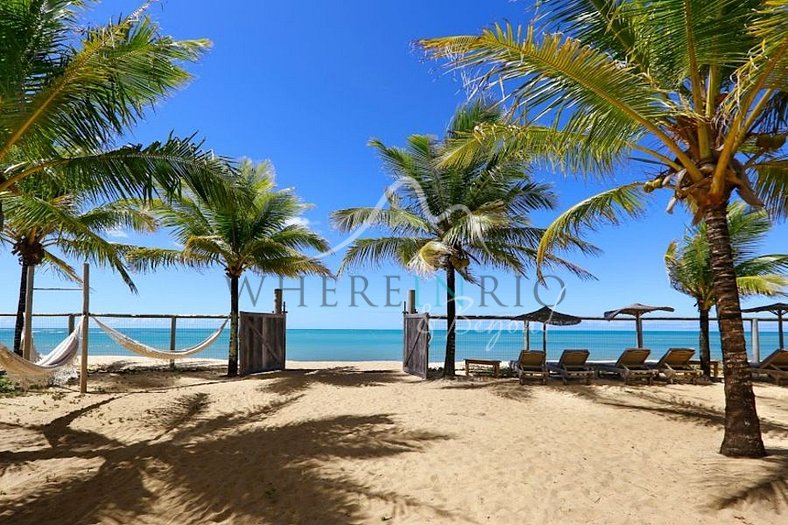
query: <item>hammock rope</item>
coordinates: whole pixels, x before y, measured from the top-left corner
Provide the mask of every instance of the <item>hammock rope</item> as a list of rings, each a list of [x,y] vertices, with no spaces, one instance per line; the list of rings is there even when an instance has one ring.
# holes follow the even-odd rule
[[[219,337],[223,331],[228,321],[227,318],[217,330],[206,339],[199,344],[176,351],[162,351],[134,340],[121,332],[103,323],[96,318],[92,317],[99,327],[112,339],[119,345],[129,351],[145,357],[168,360],[175,359],[182,359],[199,353],[205,350],[213,344]]]
[[[81,322],[79,322],[72,333],[68,335],[65,339],[48,354],[35,362],[29,361],[18,355],[0,343],[0,368],[13,375],[34,377],[48,375],[70,364],[79,352],[81,337]]]

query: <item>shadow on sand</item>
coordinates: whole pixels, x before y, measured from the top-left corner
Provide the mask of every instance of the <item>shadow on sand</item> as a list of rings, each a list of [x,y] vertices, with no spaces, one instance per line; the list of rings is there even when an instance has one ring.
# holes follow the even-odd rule
[[[709,477],[709,482],[715,485],[720,496],[709,504],[710,508],[719,509],[731,507],[744,503],[771,504],[778,513],[788,506],[788,450],[780,449],[769,449],[769,457],[757,460],[737,460],[719,457],[720,468],[708,470],[717,472]],[[627,401],[621,400],[622,396],[611,399],[600,393],[599,389],[586,386],[576,386],[567,391],[591,401],[616,408],[647,411],[671,419],[722,429],[724,425],[724,413],[700,404],[673,397],[667,399],[645,392],[627,392]],[[762,431],[784,437],[788,436],[788,426],[769,420],[761,419]],[[752,472],[740,473],[732,469],[732,461],[759,462],[761,471],[752,480]],[[751,467],[751,462],[743,464]]]
[[[442,388],[449,390],[454,390],[485,391],[502,398],[518,401],[526,401],[533,397],[532,385],[520,385],[518,381],[506,380],[487,380],[481,381],[474,379],[467,379],[463,378],[450,381],[446,381]]]
[[[249,379],[258,379],[264,381],[260,388],[261,391],[287,396],[301,392],[318,384],[341,387],[372,387],[407,381],[406,376],[399,372],[391,370],[378,370],[360,371],[351,367],[336,367],[328,369],[295,369],[252,376]]]
[[[25,463],[65,458],[100,460],[97,468],[75,471],[71,477],[52,480],[15,500],[0,501],[0,521],[18,525],[47,523],[57,516],[58,523],[143,522],[156,503],[158,518],[177,523],[202,523],[218,521],[283,524],[300,523],[342,524],[361,521],[361,500],[377,500],[401,508],[420,507],[439,517],[461,520],[459,516],[390,490],[379,490],[330,468],[332,460],[347,458],[361,460],[417,452],[446,436],[424,431],[411,431],[401,428],[389,415],[341,416],[279,425],[265,424],[271,417],[299,399],[300,395],[290,395],[250,411],[209,417],[210,396],[202,393],[184,395],[158,410],[151,411],[144,422],[128,421],[154,429],[155,437],[131,443],[121,442],[97,432],[74,429],[73,422],[118,398],[109,398],[72,412],[47,424],[22,428],[42,433],[50,446],[45,448],[0,453],[0,473]],[[154,494],[147,486],[154,477],[159,487]],[[297,506],[279,501],[285,500],[303,502]],[[172,514],[161,516],[161,509],[171,509]],[[303,373],[279,379],[291,381]],[[387,374],[363,376],[384,379]],[[283,390],[293,391],[298,386],[289,385]]]
[[[592,386],[578,386],[564,389],[565,391],[594,402],[617,408],[648,411],[675,420],[680,420],[711,427],[723,427],[725,417],[723,412],[698,403],[693,402],[674,396],[667,398],[651,394],[647,388],[642,391],[628,391],[625,396],[617,396],[614,400],[606,396],[598,389]],[[774,421],[761,418],[761,425],[762,431],[775,434],[781,437],[788,437],[788,426]]]
[[[738,472],[730,462],[736,460],[724,459],[718,460],[719,465],[711,464],[712,470],[719,472],[714,483],[714,489],[721,495],[710,503],[710,508],[721,509],[737,506],[743,503],[760,506],[771,506],[776,514],[782,514],[788,507],[788,449],[771,449],[768,457],[758,460],[750,460],[759,462],[762,471],[756,479],[747,480],[747,475]]]

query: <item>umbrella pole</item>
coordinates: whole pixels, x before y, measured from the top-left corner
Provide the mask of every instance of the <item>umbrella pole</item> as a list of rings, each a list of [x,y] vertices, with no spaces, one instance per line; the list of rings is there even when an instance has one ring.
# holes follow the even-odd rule
[[[530,351],[530,329],[529,322],[525,320],[525,327],[526,349],[528,351]]]
[[[637,348],[644,348],[643,337],[643,333],[642,320],[640,315],[636,315],[636,321],[637,343]]]
[[[783,327],[783,312],[778,310],[778,322],[779,344],[779,349],[785,349]]]

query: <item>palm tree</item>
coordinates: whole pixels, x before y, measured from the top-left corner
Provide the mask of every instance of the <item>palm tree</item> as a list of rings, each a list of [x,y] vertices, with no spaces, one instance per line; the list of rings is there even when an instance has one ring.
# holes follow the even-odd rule
[[[210,43],[204,40],[175,40],[159,33],[159,28],[144,14],[150,2],[118,22],[90,28],[81,27],[79,21],[85,2],[81,0],[12,0],[0,2],[0,228],[3,219],[2,206],[8,194],[15,192],[20,181],[54,171],[73,185],[79,183],[111,196],[124,195],[149,196],[155,186],[172,193],[184,179],[201,194],[221,197],[223,186],[215,183],[217,173],[227,165],[192,139],[172,137],[146,145],[116,145],[118,138],[129,132],[149,107],[189,80],[191,75],[180,64],[197,60]]]
[[[749,210],[739,202],[729,206],[728,223],[739,292],[740,296],[761,295],[771,296],[780,295],[788,283],[788,276],[784,273],[788,268],[788,254],[754,255],[755,251],[771,227],[771,222],[766,212]],[[710,377],[709,312],[716,302],[711,269],[707,228],[705,222],[687,229],[680,246],[675,240],[669,245],[665,255],[665,262],[670,282],[673,288],[695,299],[700,319],[700,337],[699,341],[701,365],[705,375]]]
[[[222,266],[230,283],[231,320],[228,365],[228,375],[235,376],[238,370],[238,344],[239,286],[240,277],[248,270],[258,273],[289,277],[308,275],[330,275],[329,271],[318,259],[305,255],[302,250],[313,249],[322,252],[328,250],[327,241],[297,220],[306,207],[290,189],[276,189],[272,167],[266,162],[255,165],[249,161],[242,161],[232,196],[223,202],[217,200],[205,201],[188,194],[168,202],[155,201],[152,211],[158,216],[161,225],[171,229],[174,239],[183,249],[138,248],[130,251],[128,257],[136,269],[152,270],[162,266],[186,265],[195,267]]]
[[[0,240],[11,245],[13,254],[18,257],[21,267],[20,287],[14,341],[14,350],[21,355],[21,336],[24,325],[24,312],[30,305],[26,304],[26,295],[28,268],[34,269],[41,264],[49,266],[67,278],[77,282],[82,282],[73,267],[56,252],[62,252],[66,256],[90,260],[101,265],[106,265],[118,272],[132,291],[136,293],[136,288],[126,269],[123,254],[130,247],[108,241],[102,236],[115,229],[129,228],[139,231],[152,231],[155,227],[155,221],[153,217],[123,201],[118,201],[92,206],[86,192],[68,188],[63,185],[64,179],[44,175],[20,181],[18,185],[19,193],[6,198],[6,220],[0,234]]]
[[[386,192],[387,207],[341,209],[332,214],[332,220],[339,229],[349,231],[364,227],[383,227],[391,232],[387,237],[355,239],[344,256],[340,272],[354,265],[366,263],[378,264],[387,258],[418,274],[431,274],[437,271],[445,271],[447,322],[447,331],[444,376],[451,377],[455,374],[456,273],[469,282],[476,282],[469,266],[476,263],[524,274],[528,264],[535,260],[536,248],[544,230],[531,225],[529,215],[532,211],[552,209],[557,201],[548,186],[530,181],[522,156],[499,149],[478,154],[460,169],[453,167],[442,168],[437,164],[445,150],[445,144],[458,134],[466,132],[483,122],[493,123],[501,121],[501,114],[481,101],[462,108],[455,114],[444,142],[423,134],[410,136],[406,148],[389,147],[377,140],[371,141],[394,178],[394,183]],[[581,269],[558,258],[551,258],[551,262],[563,265],[579,275],[589,275]],[[593,252],[593,246],[576,241],[577,247]]]
[[[685,202],[697,222],[705,221],[710,248],[710,259],[724,356],[726,411],[725,433],[720,451],[724,455],[758,457],[765,455],[749,372],[732,248],[727,223],[727,208],[734,189],[751,206],[766,204],[774,214],[788,215],[788,180],[784,150],[788,101],[784,90],[788,68],[788,19],[782,2],[771,0],[666,0],[646,3],[634,0],[554,0],[539,3],[537,20],[525,29],[498,25],[477,35],[437,38],[420,41],[432,57],[446,59],[451,67],[471,70],[475,86],[483,90],[491,85],[503,89],[516,117],[510,125],[481,127],[470,134],[445,161],[455,163],[486,142],[507,139],[511,147],[525,147],[533,155],[540,153],[564,170],[582,173],[612,173],[632,156],[639,156],[660,169],[646,185],[611,190],[560,218],[543,241],[543,253],[562,230],[577,233],[578,228],[641,208],[627,206],[642,197],[642,192],[667,187],[673,194],[670,210],[676,201]]]

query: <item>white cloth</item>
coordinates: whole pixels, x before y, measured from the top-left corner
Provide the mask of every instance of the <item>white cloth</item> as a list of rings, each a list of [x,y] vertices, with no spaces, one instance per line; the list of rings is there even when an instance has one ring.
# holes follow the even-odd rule
[[[81,322],[79,322],[73,332],[67,336],[64,340],[48,354],[40,359],[36,363],[27,360],[0,344],[0,367],[10,374],[22,376],[44,376],[70,364],[79,352],[81,337]]]
[[[182,359],[201,352],[205,350],[212,345],[221,334],[227,323],[226,319],[215,333],[199,344],[177,351],[172,352],[168,351],[162,351],[134,340],[115,329],[103,323],[94,317],[93,319],[101,329],[119,345],[132,352],[145,357],[160,359]]]

